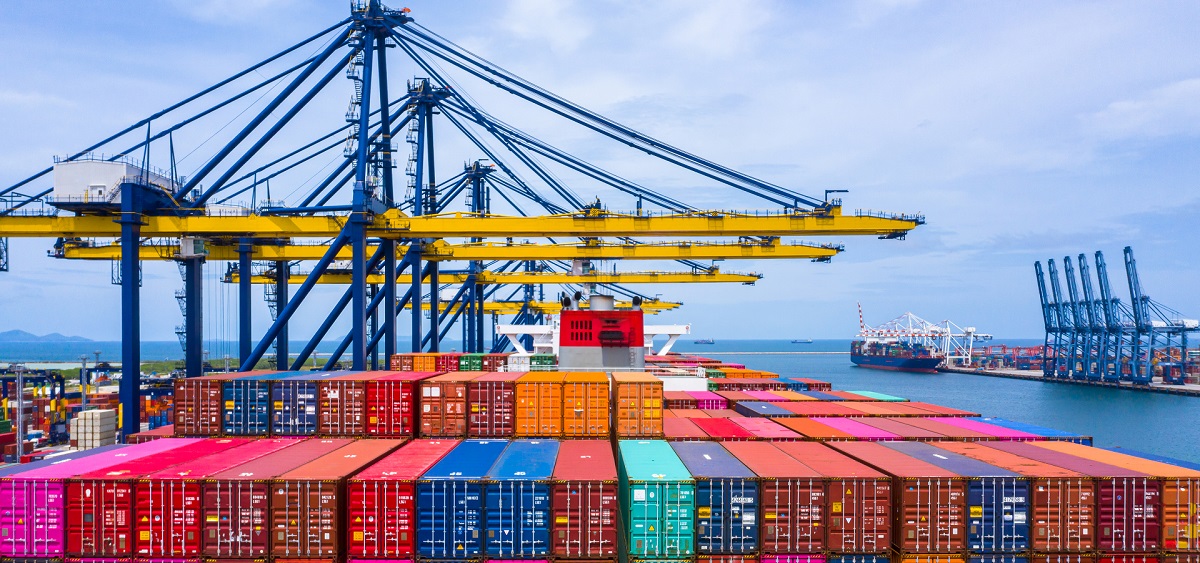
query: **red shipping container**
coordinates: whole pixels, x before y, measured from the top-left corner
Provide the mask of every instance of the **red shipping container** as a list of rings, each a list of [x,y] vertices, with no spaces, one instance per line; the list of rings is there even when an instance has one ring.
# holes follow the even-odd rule
[[[482,371],[489,372],[497,372],[506,367],[509,354],[505,353],[499,353],[497,354],[485,354],[482,361]]]
[[[466,437],[467,384],[478,377],[483,376],[483,372],[453,372],[422,380],[420,387],[419,411],[420,437]]]
[[[1091,554],[1081,553],[1042,554],[1036,553],[1030,559],[1031,563],[1097,563],[1097,557]]]
[[[192,378],[178,379],[174,381],[174,426],[178,436],[217,436],[222,433],[223,381],[267,372],[233,372]]]
[[[668,409],[697,409],[697,399],[686,392],[682,391],[664,391],[663,396],[664,407]]]
[[[126,444],[137,444],[151,441],[162,438],[171,437],[174,435],[174,425],[168,425],[130,435],[126,437]]]
[[[828,508],[825,529],[825,546],[827,550],[843,553],[886,553],[890,546],[892,519],[892,483],[890,477],[843,454],[816,442],[782,442],[775,444],[778,448],[824,476],[827,484],[826,497]]]
[[[73,556],[92,557],[120,557],[133,555],[133,525],[135,517],[134,494],[134,481],[142,476],[184,463],[192,463],[203,457],[214,454],[229,455],[228,450],[249,443],[251,439],[211,439],[174,449],[151,457],[136,460],[67,479],[67,540],[66,553]]]
[[[978,441],[979,440],[994,440],[995,436],[974,430],[953,425],[923,417],[907,417],[891,419],[909,426],[940,434],[946,439]]]
[[[1147,474],[1039,447],[1032,442],[988,442],[987,446],[1081,473],[1094,478],[1096,483],[1097,547],[1104,552],[1142,552],[1157,551],[1160,541],[1161,483]]]
[[[467,432],[470,437],[488,438],[511,437],[514,431],[515,403],[515,382],[527,372],[495,372],[482,375],[468,383],[468,403],[469,407]]]
[[[420,382],[438,375],[438,372],[404,372],[377,378],[366,382],[366,413],[365,432],[368,437],[381,438],[413,437],[416,427]]]
[[[864,416],[864,413],[847,406],[835,403],[816,401],[805,401],[803,402],[795,402],[777,403],[776,405],[799,416],[810,417],[815,417],[830,416],[834,417],[847,416],[851,417],[856,416]]]
[[[902,553],[922,553],[926,554],[959,552],[966,549],[966,482],[959,475],[878,444],[869,442],[830,442],[829,446],[849,455],[893,477],[893,546]]]
[[[299,442],[293,438],[257,440],[237,448],[236,452],[225,452],[182,464],[176,467],[148,474],[135,483],[134,494],[135,498],[134,553],[138,558],[181,557],[198,557],[201,552],[204,497],[202,479],[241,464],[281,450]]]
[[[757,439],[773,441],[790,441],[803,439],[803,436],[767,418],[753,417],[732,417],[726,420],[728,420],[740,426],[754,435]]]
[[[938,416],[976,417],[981,414],[950,407],[917,401],[909,401],[905,403],[908,407],[913,407],[928,411]]]
[[[826,498],[824,478],[819,473],[767,442],[727,442],[722,445],[759,477],[761,516],[760,528],[761,540],[760,550],[764,553],[818,553],[824,549]]]
[[[1161,557],[1156,553],[1132,554],[1116,553],[1102,553],[1099,558],[1099,563],[1159,563]]]
[[[894,419],[879,417],[862,417],[856,422],[897,435],[900,439],[917,441],[924,440],[943,440],[945,436],[933,431],[909,425]]]
[[[453,372],[459,371],[459,369],[462,353],[441,353],[436,356],[435,363],[435,367],[436,371]]]
[[[686,418],[668,417],[663,420],[665,438],[669,441],[707,441],[710,437],[691,419]]]
[[[417,440],[404,446],[368,467],[347,482],[346,520],[347,552],[350,557],[374,559],[378,558],[413,557],[415,552],[416,531],[415,481],[458,444],[459,440]]]
[[[728,418],[710,418],[702,419],[692,419],[693,423],[713,439],[718,441],[751,440],[756,439],[755,435],[741,426],[737,424]]]
[[[360,436],[366,434],[367,408],[367,387],[369,382],[399,374],[393,371],[368,371],[317,381],[318,407],[318,423],[317,434],[324,436]]]
[[[269,518],[271,534],[270,549],[275,562],[279,562],[281,558],[330,558],[335,560],[341,555],[344,530],[343,526],[345,481],[350,476],[404,444],[403,440],[359,440],[272,479]]]
[[[282,450],[210,476],[204,483],[202,550],[203,556],[222,558],[222,563],[232,563],[228,558],[264,558],[268,554],[269,544],[268,524],[270,491],[269,484],[271,479],[352,443],[347,439],[308,439]]]
[[[612,443],[599,440],[568,440],[561,443],[553,475],[554,482],[551,506],[553,516],[552,541],[554,554],[560,562],[569,559],[592,559],[616,556],[618,534],[617,521],[619,512],[618,499],[617,470]]]

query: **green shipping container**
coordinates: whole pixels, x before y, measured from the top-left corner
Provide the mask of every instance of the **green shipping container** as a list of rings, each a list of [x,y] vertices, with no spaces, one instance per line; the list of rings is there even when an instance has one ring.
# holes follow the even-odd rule
[[[553,369],[556,365],[556,357],[552,354],[534,354],[530,356],[530,369],[533,371],[548,371]]]
[[[644,441],[624,440],[618,442],[618,472],[621,504],[624,518],[627,553],[623,553],[622,561],[673,558],[688,558],[694,554],[695,483],[692,477],[668,442],[655,440]]]
[[[483,371],[483,360],[484,354],[478,353],[470,353],[466,354],[461,354],[459,361],[459,371]]]
[[[876,392],[868,391],[855,390],[849,392],[887,402],[907,402],[908,399],[891,395]]]

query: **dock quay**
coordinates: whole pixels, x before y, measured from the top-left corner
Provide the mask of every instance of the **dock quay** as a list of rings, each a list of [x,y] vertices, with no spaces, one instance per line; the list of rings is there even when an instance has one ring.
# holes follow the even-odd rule
[[[1192,384],[1164,384],[1155,382],[1148,385],[1137,385],[1124,381],[1119,383],[1068,379],[1045,378],[1040,370],[990,369],[949,367],[938,367],[939,372],[1009,378],[1060,384],[1066,384],[1160,393],[1200,397],[1200,385]]]

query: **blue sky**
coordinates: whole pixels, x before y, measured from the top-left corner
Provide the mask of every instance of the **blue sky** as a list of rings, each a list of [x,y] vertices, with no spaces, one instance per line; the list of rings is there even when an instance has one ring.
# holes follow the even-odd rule
[[[924,213],[929,221],[903,241],[845,238],[846,251],[829,264],[729,261],[724,269],[766,274],[756,286],[694,285],[650,288],[687,306],[654,322],[691,322],[696,334],[721,338],[849,338],[857,329],[856,301],[862,303],[869,322],[882,322],[909,310],[931,321],[947,319],[1004,337],[1039,337],[1042,323],[1033,274],[1033,261],[1104,250],[1118,294],[1126,295],[1121,247],[1135,247],[1146,293],[1194,318],[1200,315],[1200,260],[1196,230],[1200,217],[1200,37],[1195,32],[1200,4],[1185,2],[940,3],[913,1],[806,3],[764,2],[409,2],[419,23],[557,94],[694,153],[809,195],[842,188],[846,207]],[[6,185],[246,66],[346,16],[348,3],[262,0],[180,0],[167,2],[12,3],[0,21],[0,184]],[[43,256],[51,241],[12,241],[12,271],[0,275],[0,327],[114,340],[120,336],[118,287],[109,285],[109,264],[66,263]],[[461,77],[461,86],[494,115],[631,179],[702,207],[763,207],[740,194],[626,151],[481,84]],[[172,293],[182,285],[173,264],[145,264],[143,337],[169,341],[180,318]],[[331,95],[319,99],[280,139],[303,143],[311,133],[339,125],[349,91],[345,80],[336,80]],[[209,338],[235,337],[234,291],[211,282],[206,306]],[[293,336],[312,329],[335,297],[324,287],[297,320]],[[176,138],[179,155],[201,146],[181,167],[197,167],[216,127]],[[439,155],[448,171],[479,155],[450,139]],[[602,194],[613,209],[633,206],[581,182],[572,187],[586,199]],[[396,85],[421,72],[409,64],[392,68]],[[255,304],[255,326],[266,329],[267,307]],[[624,263],[621,270],[671,265]]]

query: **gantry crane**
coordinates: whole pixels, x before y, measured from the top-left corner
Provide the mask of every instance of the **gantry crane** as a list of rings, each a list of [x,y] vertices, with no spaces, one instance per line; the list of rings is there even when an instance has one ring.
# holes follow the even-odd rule
[[[532,283],[519,284],[520,299],[496,298],[499,284],[488,284],[487,261],[508,260],[530,281],[538,260],[627,259],[675,260],[696,274],[712,267],[697,260],[780,257],[826,261],[842,249],[837,245],[796,245],[783,242],[788,237],[868,235],[897,240],[925,221],[921,214],[844,213],[839,199],[816,198],[748,175],[650,137],[553,94],[473,54],[415,22],[409,10],[391,10],[376,0],[355,0],[349,17],[331,26],[0,191],[0,237],[56,238],[56,256],[117,259],[122,298],[122,378],[123,426],[127,433],[137,428],[140,351],[140,261],[170,256],[183,268],[187,375],[201,374],[203,329],[200,306],[204,260],[237,260],[238,281],[240,370],[252,369],[271,346],[286,366],[289,321],[337,260],[349,260],[348,289],[328,317],[335,320],[348,308],[351,328],[342,341],[352,369],[365,369],[372,352],[395,353],[399,313],[407,307],[430,310],[428,325],[412,313],[411,349],[434,351],[456,317],[471,334],[465,348],[483,352],[483,317],[491,311],[517,311],[518,320],[534,320],[553,311]],[[475,102],[444,68],[493,86],[588,132],[697,176],[706,188],[734,189],[766,210],[708,210],[604,169],[498,119]],[[339,74],[350,80],[350,100],[342,123],[301,146],[284,146],[280,136],[317,97],[329,94]],[[275,271],[273,323],[256,341],[249,320],[255,260],[268,262]],[[224,136],[188,176],[179,175],[174,147],[178,130],[215,126]],[[448,133],[465,140],[473,152],[461,171],[442,181],[435,153]],[[405,54],[412,75],[398,95],[388,52]],[[466,265],[449,277],[459,289],[448,303],[440,299],[446,280],[440,265],[453,260]],[[599,284],[604,289],[651,307],[651,300],[619,285]],[[398,138],[409,146],[402,179],[395,177]],[[162,171],[152,168],[151,147],[168,154],[171,164]],[[562,277],[570,290],[604,281]],[[303,280],[291,275],[300,260],[311,264]],[[330,328],[324,327],[305,348],[313,347]],[[227,110],[238,115],[227,122],[219,121]]]

